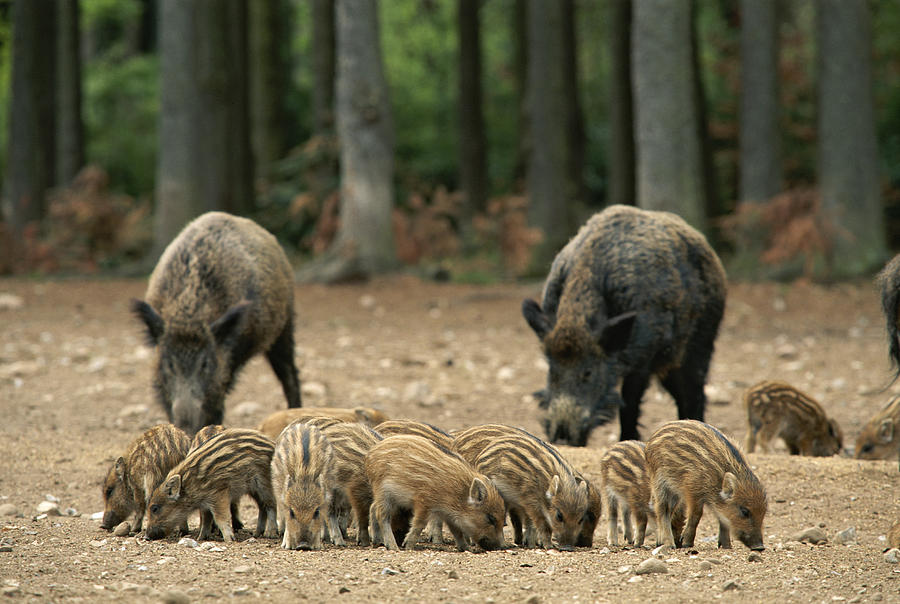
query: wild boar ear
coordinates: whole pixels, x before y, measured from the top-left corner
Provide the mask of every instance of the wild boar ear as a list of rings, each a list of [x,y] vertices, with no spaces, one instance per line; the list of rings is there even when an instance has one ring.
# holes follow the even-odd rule
[[[131,310],[134,315],[145,324],[146,332],[146,337],[149,345],[156,346],[164,331],[165,324],[160,315],[146,302],[142,300],[133,299],[131,302]]]
[[[728,501],[733,497],[736,487],[737,479],[735,475],[730,472],[724,473],[722,489],[720,496],[723,501]]]
[[[182,482],[180,474],[175,474],[166,480],[163,489],[168,499],[172,501],[176,501],[180,498]]]
[[[637,314],[636,312],[630,311],[611,318],[605,323],[599,336],[599,343],[603,350],[608,354],[614,353],[624,348],[628,343]]]
[[[552,499],[557,493],[559,489],[560,479],[558,475],[554,475],[546,492],[545,495],[548,501]]]
[[[360,422],[362,423],[371,424],[372,420],[371,414],[363,407],[355,407],[354,410],[355,415]]]
[[[243,317],[244,317],[250,305],[250,301],[243,301],[228,309],[225,313],[211,324],[210,328],[217,343],[221,343],[234,334]]]
[[[890,420],[884,420],[880,425],[878,431],[878,438],[882,444],[886,444],[890,443],[893,439],[893,422]]]
[[[483,504],[487,497],[487,486],[480,478],[476,477],[470,486],[469,497],[469,501],[470,505],[479,505]]]
[[[125,481],[125,470],[126,466],[124,457],[120,456],[117,459],[115,463],[115,470],[117,478],[121,481]]]
[[[532,393],[532,397],[536,399],[539,409],[548,409],[550,402],[550,396],[546,388],[539,390]]]
[[[539,303],[532,299],[525,299],[522,303],[522,314],[526,321],[539,338],[543,340],[547,334],[551,331],[552,327],[549,319],[540,306]]]

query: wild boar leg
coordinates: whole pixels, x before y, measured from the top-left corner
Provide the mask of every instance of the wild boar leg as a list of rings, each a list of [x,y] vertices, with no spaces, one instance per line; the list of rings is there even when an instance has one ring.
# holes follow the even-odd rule
[[[211,512],[207,509],[201,509],[200,516],[200,528],[198,536],[198,540],[208,540],[211,536],[213,525],[213,517]]]
[[[289,408],[301,407],[301,393],[298,373],[294,359],[293,319],[289,317],[284,328],[266,353],[267,359],[282,386]]]
[[[514,535],[514,543],[519,546],[524,546],[523,527],[523,521],[519,510],[511,507],[508,512]]]
[[[229,542],[234,541],[234,533],[231,524],[231,498],[227,491],[218,496],[213,503],[211,510],[214,522],[221,532],[224,541]]]
[[[368,546],[372,543],[369,533],[370,509],[370,501],[362,501],[354,496],[351,491],[349,495],[352,507],[356,511],[357,534],[357,545]]]
[[[614,497],[607,497],[607,504],[608,525],[607,534],[607,541],[609,545],[618,546],[618,505]]]
[[[686,523],[682,534],[681,547],[688,548],[693,547],[696,533],[697,527],[702,516],[703,509],[702,504],[699,505],[694,502],[686,502],[685,507]]]
[[[428,525],[426,529],[427,539],[430,542],[439,544],[443,543],[443,522],[438,518],[433,516],[433,517],[429,519]]]
[[[391,521],[391,515],[382,502],[376,501],[374,505],[374,514],[375,522],[379,528],[381,535],[381,539],[388,550],[399,550],[397,543],[392,530]]]
[[[646,530],[648,519],[646,512],[636,511],[632,511],[634,525],[636,530],[635,529],[634,545],[637,547],[641,547],[645,539]]]
[[[448,522],[448,526],[454,538],[457,547],[459,551],[467,551],[468,545],[464,534],[462,530],[458,527],[452,523]]]
[[[626,505],[622,504],[621,509],[624,528],[624,538],[626,543],[633,544],[634,538],[632,527],[630,508]]]
[[[410,528],[403,542],[403,549],[414,549],[427,523],[428,513],[423,507],[416,505],[414,508]]]
[[[336,513],[332,513],[329,511],[327,520],[327,524],[330,535],[330,538],[333,544],[339,546],[344,546],[346,545],[340,525],[339,519]]]
[[[719,548],[727,549],[731,549],[731,545],[730,530],[728,526],[720,520],[719,523],[719,527],[718,544]]]
[[[649,384],[650,375],[646,373],[631,373],[624,377],[621,392],[624,406],[619,409],[620,429],[620,440],[639,440],[640,438],[637,427],[639,417],[640,405],[643,395]]]
[[[700,359],[691,357],[685,359],[684,366],[671,370],[667,376],[661,380],[661,384],[674,398],[677,406],[679,419],[688,419],[703,420],[706,402],[704,387],[706,376],[706,370],[699,371]],[[708,366],[708,356],[706,363]],[[688,357],[691,349],[689,348]]]

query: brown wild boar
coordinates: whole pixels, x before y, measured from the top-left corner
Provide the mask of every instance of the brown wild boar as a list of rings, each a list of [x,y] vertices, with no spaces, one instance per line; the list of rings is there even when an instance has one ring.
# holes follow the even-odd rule
[[[133,512],[135,515],[133,531],[140,532],[149,499],[154,490],[165,478],[168,472],[185,458],[189,450],[190,440],[183,431],[170,424],[162,424],[147,430],[130,444],[125,455],[118,457],[108,472],[103,485],[104,512],[101,528],[112,530]]]
[[[579,547],[592,547],[594,533],[602,512],[602,500],[600,491],[568,462],[561,454],[557,448],[522,428],[499,424],[484,424],[471,427],[454,433],[451,449],[461,455],[465,460],[474,465],[479,455],[498,438],[522,436],[535,440],[534,442],[547,449],[564,468],[579,480],[583,480],[588,491],[589,506],[582,524],[582,529],[574,546]],[[522,519],[517,518],[515,522],[521,525]]]
[[[679,418],[703,419],[706,400],[704,385],[725,303],[725,270],[704,236],[675,214],[615,204],[594,215],[556,256],[544,285],[541,303],[528,299],[521,304],[524,318],[540,340],[549,364],[547,386],[539,397],[540,406],[547,409],[543,424],[550,442],[584,447],[593,428],[619,415],[621,440],[640,439],[637,428],[641,399],[654,374],[675,400]]]
[[[497,438],[479,454],[474,463],[475,468],[493,481],[505,502],[513,527],[516,543],[530,547],[537,545],[550,549],[553,539],[560,550],[573,549],[580,535],[591,505],[586,481],[580,479],[548,449],[526,433]]]
[[[219,424],[205,426],[196,433],[191,442],[190,451],[197,449],[211,438],[219,434],[225,430],[225,427]],[[231,501],[231,521],[233,530],[236,531],[243,529],[243,524],[240,519],[239,514],[239,510],[240,496]],[[213,521],[211,512],[207,510],[201,510],[201,526],[213,526]]]
[[[365,472],[365,456],[383,437],[367,426],[357,423],[340,423],[323,429],[324,434],[332,445],[334,453],[334,479],[336,487],[335,502],[345,498],[355,514],[357,525],[357,544],[365,546],[370,545],[371,540],[369,533],[370,507],[373,501],[372,490]]]
[[[431,424],[407,419],[397,419],[382,422],[375,426],[374,430],[384,437],[398,435],[414,435],[426,438],[447,449],[451,449],[453,438],[446,431]]]
[[[271,464],[272,488],[276,503],[278,526],[283,532],[282,549],[318,550],[322,548],[322,542],[327,523],[330,536],[336,545],[344,545],[341,532],[331,511],[334,485],[334,458],[332,445],[319,429],[299,422],[294,422],[284,429],[276,442]]]
[[[308,421],[315,418],[330,418],[344,422],[359,422],[372,427],[388,419],[382,412],[373,408],[363,407],[346,408],[326,407],[304,407],[300,408],[279,410],[266,417],[257,429],[275,439],[286,426],[294,421]]]
[[[281,383],[290,408],[301,406],[300,385],[294,358],[293,316],[293,272],[284,252],[273,236],[251,220],[219,212],[209,212],[193,220],[167,247],[150,277],[145,300],[132,300],[132,311],[145,325],[148,342],[158,349],[153,384],[159,400],[173,423],[191,435],[205,425],[222,423],[225,397],[232,387],[239,370],[256,354],[263,352]]]
[[[399,549],[392,531],[391,522],[393,517],[404,510],[412,512],[411,527],[403,542],[403,548],[413,549],[430,516],[434,515],[448,525],[460,551],[466,551],[469,541],[486,550],[499,548],[503,542],[502,529],[505,512],[504,503],[497,489],[488,478],[474,469],[459,456],[423,437],[410,435],[397,435],[384,438],[370,450],[365,459],[365,469],[373,494],[373,519],[389,551]]]
[[[722,548],[730,548],[732,534],[751,550],[764,550],[762,532],[767,506],[765,490],[736,446],[717,429],[705,423],[693,420],[681,420],[666,423],[656,431],[647,442],[645,453],[651,488],[651,497],[655,501],[657,525],[657,545],[677,546],[672,530],[672,515],[683,505],[685,516],[685,523],[680,546],[693,548],[697,526],[706,505],[713,510],[719,521],[718,545]]]
[[[892,399],[864,425],[855,443],[855,455],[857,459],[874,460],[882,460],[897,459],[900,452],[900,395]]]
[[[625,542],[639,547],[643,546],[648,519],[656,519],[650,496],[650,483],[646,467],[645,450],[645,443],[638,441],[620,441],[609,448],[601,459],[601,490],[605,497],[608,520],[607,540],[609,545],[618,546],[618,516],[621,511]],[[684,525],[683,511],[679,507],[672,517],[672,528],[676,545],[680,544],[681,536]]]
[[[778,381],[762,381],[746,391],[743,398],[748,420],[748,431],[745,445],[748,453],[753,453],[758,443],[762,452],[772,452],[772,439],[779,437],[783,440],[792,455],[817,456],[827,457],[839,453],[843,445],[842,432],[835,419],[828,418],[823,408],[811,397],[786,383]]]
[[[159,539],[171,534],[185,524],[190,513],[195,510],[208,510],[226,542],[235,538],[231,525],[231,501],[247,493],[256,501],[259,511],[255,536],[265,535],[273,537],[277,534],[275,501],[272,492],[270,465],[275,445],[272,440],[255,430],[230,428],[211,438],[197,449],[189,453],[185,459],[170,471],[163,483],[155,489],[149,503],[146,535],[148,539]],[[212,526],[201,525],[198,538],[204,540],[209,538]]]

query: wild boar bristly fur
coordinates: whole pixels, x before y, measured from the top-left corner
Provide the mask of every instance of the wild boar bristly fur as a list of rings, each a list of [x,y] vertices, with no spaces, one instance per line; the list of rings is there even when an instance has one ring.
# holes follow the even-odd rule
[[[896,459],[900,453],[900,395],[892,399],[870,419],[862,428],[855,442],[855,455],[857,459],[877,460],[882,459]]]
[[[422,437],[432,441],[444,448],[449,449],[452,447],[453,438],[447,432],[440,428],[428,423],[405,419],[397,419],[382,422],[375,426],[374,430],[384,437],[398,435],[413,435]]]
[[[156,368],[153,382],[158,398],[173,423],[192,434],[205,425],[222,423],[225,397],[232,387],[239,371],[252,356],[263,352],[282,385],[289,407],[300,407],[300,385],[294,358],[293,317],[293,274],[285,253],[273,236],[251,220],[219,212],[209,212],[192,221],[166,248],[150,277],[145,299],[132,301],[132,311],[145,324],[148,341],[157,348]]]
[[[169,471],[184,459],[189,450],[190,440],[183,431],[170,424],[162,424],[149,429],[131,443],[125,455],[118,457],[109,471],[103,484],[104,514],[101,527],[111,531],[134,511],[135,515],[133,531],[140,532],[148,502],[154,490],[165,478]]]
[[[896,372],[894,378],[900,377],[900,254],[897,254],[884,268],[877,276],[876,283],[881,292],[882,310],[886,323],[886,329],[889,341],[889,356]]]
[[[549,363],[548,384],[541,406],[548,407],[544,424],[550,442],[584,447],[593,428],[611,420],[618,410],[622,440],[639,438],[637,427],[640,402],[652,376],[656,375],[677,404],[679,418],[703,419],[706,400],[703,388],[725,304],[725,269],[703,235],[674,214],[615,205],[593,216],[555,258],[544,286],[541,304],[525,299],[522,314],[541,341]]]
[[[194,436],[191,442],[190,451],[197,449],[213,437],[224,431],[225,427],[220,424],[212,424],[203,427]],[[239,503],[240,497],[232,498],[231,507],[231,521],[233,530],[238,531],[244,527],[239,515]],[[201,526],[213,526],[213,519],[210,511],[204,509],[201,513]]]
[[[195,510],[209,510],[225,541],[232,541],[234,536],[231,524],[231,501],[247,493],[256,501],[259,511],[255,535],[273,536],[277,534],[275,501],[272,494],[271,463],[275,442],[256,430],[230,428],[216,435],[188,454],[186,458],[170,471],[163,483],[155,489],[149,503],[146,535],[148,539],[157,539],[170,535],[185,524],[190,513]],[[202,524],[198,538],[202,540],[209,538],[212,526]]]
[[[671,524],[673,513],[683,506],[686,521],[682,535],[681,547],[693,547],[696,531],[705,505],[713,510],[719,521],[718,547],[730,548],[732,534],[752,550],[763,550],[763,522],[767,509],[766,492],[737,447],[717,429],[705,423],[693,420],[681,420],[666,423],[656,431],[647,442],[645,454],[657,519],[657,545],[676,546]]]

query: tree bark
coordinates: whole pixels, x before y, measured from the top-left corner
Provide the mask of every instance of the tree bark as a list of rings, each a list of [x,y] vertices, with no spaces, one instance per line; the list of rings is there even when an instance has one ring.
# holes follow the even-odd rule
[[[331,135],[334,131],[335,55],[335,0],[312,0],[312,43],[313,77],[314,81],[313,96],[314,132],[318,135]]]
[[[254,161],[254,174],[266,183],[271,177],[274,164],[285,152],[284,128],[285,118],[284,97],[289,69],[287,56],[289,17],[285,0],[248,1],[249,25],[249,65],[251,132]]]
[[[635,191],[635,158],[634,125],[632,102],[631,57],[631,20],[632,4],[631,0],[611,0],[609,7],[609,27],[608,34],[611,71],[609,89],[609,125],[610,131],[608,153],[609,176],[608,204],[636,204]]]
[[[161,83],[160,139],[158,160],[154,244],[154,258],[158,256],[169,242],[189,220],[206,211],[221,210],[242,215],[252,209],[252,158],[250,153],[247,78],[246,4],[244,0],[195,0],[189,3],[178,0],[161,0],[160,78]]]
[[[664,210],[676,213],[697,229],[705,231],[707,227],[705,186],[699,132],[691,38],[691,0],[641,0],[634,4],[632,47],[632,59],[637,155],[637,202],[644,209]]]
[[[514,7],[511,23],[514,48],[514,82],[517,102],[517,140],[516,157],[513,172],[513,181],[517,190],[522,186],[526,178],[531,146],[527,96],[528,54],[528,19],[527,14],[528,0],[514,0]]]
[[[531,137],[534,142],[530,150],[527,179],[529,203],[529,224],[542,230],[543,239],[534,252],[535,269],[546,267],[572,234],[569,221],[570,203],[574,196],[573,186],[569,176],[568,131],[566,90],[563,73],[563,20],[561,3],[531,0],[528,6],[528,28],[529,38],[527,92]]]
[[[780,149],[778,122],[779,111],[778,82],[778,37],[777,0],[741,0],[741,22],[740,41],[741,57],[740,130],[739,151],[740,173],[739,200],[750,202],[762,202],[772,197],[781,190]]]
[[[871,63],[872,42],[870,8],[865,0],[821,0],[816,4],[819,42],[818,68],[819,72],[819,159],[818,174],[825,217],[840,230],[834,236],[830,278],[866,274],[881,266],[887,257],[886,240],[880,191],[879,164],[875,126]]]
[[[334,282],[363,278],[395,268],[396,260],[392,226],[393,191],[393,123],[379,40],[378,3],[370,0],[336,0],[336,108],[337,132],[340,143],[340,224],[334,243],[322,257],[301,270],[298,275],[299,280]]]
[[[561,17],[562,37],[562,67],[566,117],[567,153],[567,173],[571,188],[571,202],[586,201],[587,195],[583,177],[586,145],[584,119],[580,101],[578,66],[578,46],[576,22],[576,7],[575,0],[560,0],[562,5]]]
[[[57,6],[55,0],[16,0],[12,7],[12,67],[6,166],[4,189],[4,213],[13,239],[14,253],[19,254],[24,227],[43,218],[45,210],[45,197],[55,180],[55,118],[56,52],[47,52],[47,45],[56,41]]]
[[[57,141],[56,184],[65,186],[70,183],[84,164],[84,132],[82,116],[82,99],[79,22],[79,0],[59,0],[58,9],[57,70]]]
[[[459,153],[460,180],[461,189],[464,195],[463,206],[463,233],[470,232],[472,219],[477,213],[485,211],[487,193],[487,181],[485,127],[482,108],[481,65],[479,10],[481,0],[458,0],[459,84],[459,114],[460,134]]]

